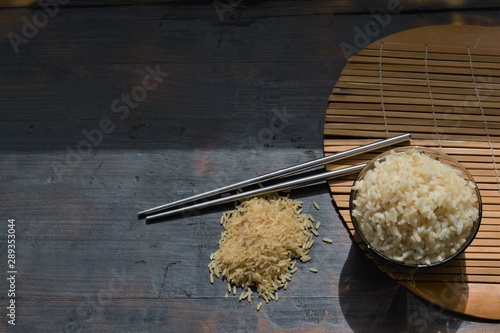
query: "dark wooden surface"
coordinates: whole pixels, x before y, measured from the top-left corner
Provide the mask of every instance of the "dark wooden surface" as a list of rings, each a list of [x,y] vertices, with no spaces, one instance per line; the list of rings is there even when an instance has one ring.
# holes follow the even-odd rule
[[[322,222],[320,236],[334,239],[333,245],[319,242],[312,249],[313,262],[300,265],[287,290],[280,293],[280,300],[266,305],[258,313],[253,305],[233,297],[225,300],[226,283],[219,280],[210,285],[207,266],[211,252],[216,250],[221,228],[217,221],[227,206],[164,223],[146,225],[136,215],[138,211],[182,197],[321,156],[324,118],[329,95],[346,61],[340,45],[355,45],[357,32],[374,19],[369,9],[385,10],[391,1],[375,1],[370,6],[364,1],[305,1],[213,2],[196,1],[188,6],[179,1],[74,1],[52,8],[54,14],[35,31],[22,28],[44,11],[32,1],[3,1],[0,13],[0,115],[1,235],[0,332],[437,332],[499,332],[500,326],[494,323],[453,314],[422,301],[384,275],[352,243],[335,210],[326,183],[291,193],[304,202],[304,210]],[[399,1],[400,11],[369,40],[373,40],[404,30],[433,24],[469,24],[499,26],[500,12],[493,1],[442,2],[429,4],[425,1]],[[7,219],[16,219],[16,326],[7,324]],[[124,95],[146,91],[147,96],[136,95],[141,102],[131,102],[128,114],[119,99]],[[143,89],[148,67],[161,72],[156,81],[146,80],[150,90]],[[15,48],[10,40],[15,34],[26,39]],[[311,206],[314,200],[322,206],[319,212]],[[309,266],[319,269],[317,274],[309,273]],[[91,133],[93,144],[84,133]]]

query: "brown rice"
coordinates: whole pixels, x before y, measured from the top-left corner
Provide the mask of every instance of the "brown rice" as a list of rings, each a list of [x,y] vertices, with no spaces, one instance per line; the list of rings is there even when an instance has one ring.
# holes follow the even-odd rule
[[[301,213],[301,202],[286,197],[270,196],[265,198],[261,197],[254,198],[244,201],[232,211],[224,213],[220,223],[224,227],[219,244],[219,249],[211,255],[211,260],[208,266],[210,273],[218,278],[224,276],[232,287],[228,286],[228,290],[235,294],[236,286],[248,291],[253,286],[259,295],[267,302],[273,299],[277,299],[277,290],[285,286],[297,269],[293,259],[297,258],[304,262],[312,259],[308,255],[313,242],[313,237],[310,231],[313,227],[311,215]]]

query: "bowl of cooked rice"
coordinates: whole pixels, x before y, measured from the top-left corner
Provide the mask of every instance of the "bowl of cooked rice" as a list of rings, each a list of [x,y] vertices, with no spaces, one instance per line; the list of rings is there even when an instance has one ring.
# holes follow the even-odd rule
[[[400,147],[384,153],[371,160],[359,174],[355,181],[350,194],[350,215],[356,233],[375,258],[400,268],[427,268],[442,265],[458,257],[472,242],[480,226],[482,211],[480,192],[472,176],[458,161],[436,149],[417,147]]]

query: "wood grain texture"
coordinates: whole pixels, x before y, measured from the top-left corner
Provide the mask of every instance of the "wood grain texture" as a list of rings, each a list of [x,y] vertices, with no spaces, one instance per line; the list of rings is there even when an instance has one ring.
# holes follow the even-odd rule
[[[326,0],[322,0],[304,3],[304,2],[291,0],[283,1],[237,1],[192,0],[188,3],[192,5],[206,4],[215,7],[219,7],[221,11],[232,7],[236,9],[267,8],[276,8],[282,13],[290,7],[290,12],[298,9],[302,12],[311,13],[325,12],[340,13],[351,13],[355,14],[368,13],[373,10],[385,9],[392,4],[399,4],[407,11],[420,12],[431,11],[454,10],[493,9],[498,8],[498,4],[493,1],[486,1],[470,0],[457,2],[451,1],[430,2],[421,0],[417,1],[401,0],[395,1],[376,0],[371,1],[369,5],[362,1],[339,0],[334,3]],[[173,5],[186,4],[186,1],[176,0],[63,0],[57,0],[60,6],[65,7],[113,7],[120,6]],[[40,2],[36,0],[5,0],[0,4],[0,8],[33,7],[40,7]],[[42,1],[42,6],[46,3],[54,3],[49,1]]]
[[[333,244],[315,243],[311,266],[302,265],[285,293],[280,291],[280,301],[265,305],[260,312],[255,311],[256,305],[225,298],[226,284],[218,279],[211,286],[206,266],[220,236],[219,216],[228,206],[162,223],[147,226],[135,216],[141,210],[323,155],[323,126],[330,93],[347,61],[339,45],[354,42],[357,27],[362,27],[373,19],[364,3],[347,1],[314,3],[308,1],[248,3],[225,13],[222,21],[210,1],[200,4],[137,2],[133,4],[75,0],[63,9],[15,52],[7,36],[11,32],[22,36],[23,16],[30,21],[39,7],[8,8],[0,10],[0,58],[0,179],[2,186],[1,219],[16,218],[18,243],[17,326],[9,327],[5,320],[7,282],[3,274],[0,280],[1,332],[332,332],[421,332],[432,331],[463,332],[494,332],[498,325],[446,312],[418,298],[377,269],[350,240],[333,205],[326,183],[291,192],[294,198],[304,200],[304,208],[322,222],[319,235],[333,239]],[[419,4],[406,14],[393,16],[391,22],[373,40],[407,29],[433,24],[466,22],[487,25],[500,25],[499,12],[478,5],[478,9],[452,11],[453,3],[419,15]],[[112,103],[142,86],[148,65],[170,74],[125,116],[125,111],[113,112]],[[102,119],[109,119],[115,127],[87,152],[85,131],[95,134]],[[1,254],[5,253],[6,239],[0,238]],[[315,275],[306,270],[313,265],[319,271]],[[322,209],[315,211],[311,202],[317,201]],[[2,273],[7,271],[2,258]]]

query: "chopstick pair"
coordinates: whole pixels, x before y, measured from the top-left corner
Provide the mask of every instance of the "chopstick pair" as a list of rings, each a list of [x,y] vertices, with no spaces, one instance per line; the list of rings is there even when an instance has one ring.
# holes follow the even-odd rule
[[[302,186],[358,172],[362,170],[366,164],[361,164],[288,181],[273,185],[243,192],[228,196],[216,198],[199,203],[192,203],[199,200],[210,198],[251,185],[278,178],[285,176],[289,176],[308,169],[347,158],[409,140],[411,135],[409,133],[382,140],[332,155],[320,158],[293,166],[288,167],[259,176],[196,195],[182,199],[176,201],[139,212],[137,217],[141,218],[145,217],[147,224],[175,215],[189,211],[198,210],[217,205],[275,192],[288,190]],[[191,204],[187,207],[182,205]]]

